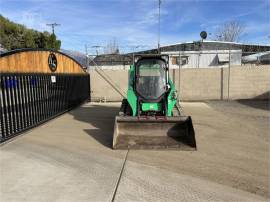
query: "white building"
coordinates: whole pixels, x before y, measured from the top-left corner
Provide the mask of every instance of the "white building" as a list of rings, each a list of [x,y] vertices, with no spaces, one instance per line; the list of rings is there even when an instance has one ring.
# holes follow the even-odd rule
[[[270,46],[264,45],[257,45],[238,43],[233,42],[213,41],[203,40],[205,41],[197,41],[167,45],[161,47],[160,49],[162,54],[168,54],[170,57],[170,68],[214,68],[219,67],[238,66],[242,64],[242,56],[250,55],[250,54],[259,52],[270,51]],[[157,53],[157,49],[148,50],[139,52],[137,53],[142,54]]]
[[[252,54],[261,52],[270,51],[270,46],[264,45],[255,45],[238,43],[232,42],[210,41],[198,41],[182,43],[175,44],[163,46],[160,47],[161,54],[166,54],[170,56],[170,68],[174,69],[175,68],[215,68],[239,66],[242,65],[243,56],[251,55]],[[158,54],[158,49],[152,49],[148,50],[125,54],[108,54],[96,56],[93,60],[95,62],[90,63],[90,68],[95,68],[96,65],[103,69],[127,69],[132,62],[133,54],[137,54],[141,55],[146,54]]]
[[[232,66],[241,65],[242,51],[243,50],[203,50],[201,51],[184,51],[176,52],[178,51],[168,52],[162,52],[162,54],[168,54],[170,57],[170,68],[173,68],[172,69],[181,67],[182,68],[207,68],[226,67],[230,64]]]

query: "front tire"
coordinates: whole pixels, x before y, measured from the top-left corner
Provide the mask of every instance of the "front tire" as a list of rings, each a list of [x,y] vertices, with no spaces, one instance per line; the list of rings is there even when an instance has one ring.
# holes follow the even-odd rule
[[[119,116],[131,116],[132,114],[132,110],[127,100],[128,99],[123,99],[122,102],[119,113]]]

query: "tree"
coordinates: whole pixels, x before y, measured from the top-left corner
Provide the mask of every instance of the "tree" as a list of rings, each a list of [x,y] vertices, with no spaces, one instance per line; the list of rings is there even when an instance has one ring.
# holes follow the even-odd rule
[[[59,50],[61,46],[61,41],[57,39],[55,35],[45,31],[46,32],[39,32],[35,30],[26,28],[25,26],[12,22],[6,18],[1,15],[0,16],[0,43],[5,49],[10,50],[24,48],[45,48]]]
[[[117,42],[116,39],[112,39],[114,40],[109,41],[105,47],[104,48],[104,53],[107,54],[119,54],[119,47]]]
[[[34,35],[33,32],[27,31],[26,32],[24,35],[24,47],[29,48],[36,48],[37,46],[34,39]]]
[[[56,39],[56,35],[54,33],[50,35],[49,38],[47,45],[47,48],[58,50],[59,50],[61,45],[61,41],[60,41]]]
[[[245,30],[245,26],[241,23],[238,21],[228,21],[218,27],[215,36],[215,40],[222,41],[234,42],[238,42],[241,36],[244,32]]]
[[[36,39],[36,43],[38,46],[38,48],[46,48],[48,47],[47,43],[48,45],[49,36],[50,36],[49,32],[45,31],[45,32],[38,33],[38,37]]]

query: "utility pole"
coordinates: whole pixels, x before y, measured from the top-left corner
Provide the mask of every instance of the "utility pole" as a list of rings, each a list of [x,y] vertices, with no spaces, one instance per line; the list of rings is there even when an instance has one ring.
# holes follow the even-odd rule
[[[45,24],[48,26],[52,27],[52,32],[54,35],[54,30],[55,26],[60,26],[62,24],[52,23],[50,24]]]
[[[161,4],[161,0],[157,0],[159,1],[159,6],[158,21],[158,53],[160,53],[160,14]]]
[[[85,48],[86,60],[86,64],[87,70],[89,66],[88,53],[88,49],[87,44],[85,44]]]

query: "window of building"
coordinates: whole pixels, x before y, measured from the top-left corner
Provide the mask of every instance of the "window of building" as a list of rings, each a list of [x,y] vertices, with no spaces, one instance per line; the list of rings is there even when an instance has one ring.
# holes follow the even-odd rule
[[[229,54],[217,54],[218,56],[218,63],[221,64],[227,64],[229,61]]]
[[[172,56],[171,59],[173,65],[179,65],[180,63],[179,64],[180,58],[179,56]],[[181,65],[183,65],[188,64],[189,58],[189,56],[181,56]]]

